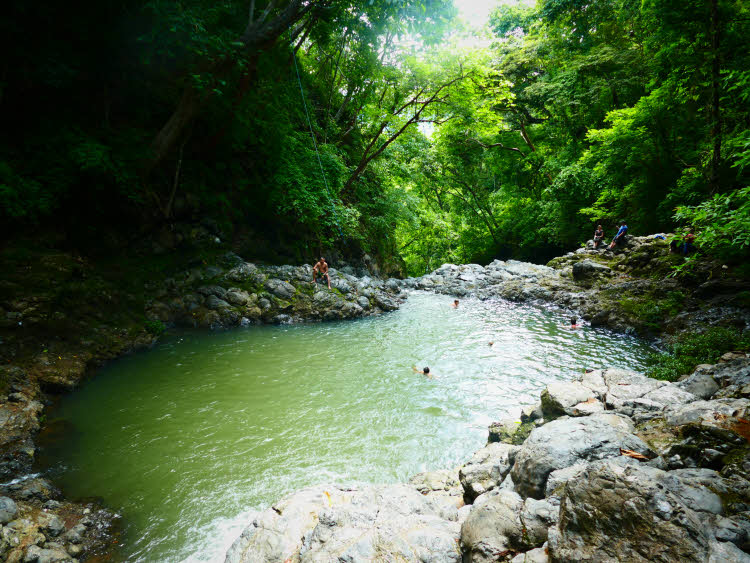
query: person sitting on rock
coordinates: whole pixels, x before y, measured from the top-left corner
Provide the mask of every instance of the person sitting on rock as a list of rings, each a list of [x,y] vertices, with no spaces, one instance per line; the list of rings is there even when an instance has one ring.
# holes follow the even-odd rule
[[[451,306],[454,308],[458,308],[459,304],[459,300],[457,299],[456,298]]]
[[[599,246],[604,237],[604,233],[603,229],[601,225],[598,225],[596,231],[595,229],[594,238],[594,243],[593,245],[594,249],[598,249]]]
[[[696,237],[691,227],[684,236],[683,239],[682,250],[682,255],[687,256],[695,251],[694,243]]]
[[[620,228],[608,247],[610,250],[614,248],[618,245],[624,245],[626,242],[626,236],[628,228],[624,220],[620,222]]]
[[[326,263],[325,258],[321,257],[318,262],[314,265],[313,270],[313,284],[316,280],[316,274],[320,272],[321,279],[326,278],[328,284],[328,288],[331,289],[330,276],[328,272],[329,268],[328,264]]]
[[[431,379],[433,378],[433,374],[430,373],[430,368],[426,366],[421,370],[419,370],[416,366],[412,366],[413,371],[417,373],[421,373],[427,377]]]

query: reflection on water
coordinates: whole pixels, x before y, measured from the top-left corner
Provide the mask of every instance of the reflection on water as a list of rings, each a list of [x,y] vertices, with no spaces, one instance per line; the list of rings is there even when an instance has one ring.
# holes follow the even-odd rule
[[[517,416],[522,405],[535,403],[547,382],[570,378],[588,367],[616,366],[640,369],[651,348],[634,338],[593,329],[569,330],[563,316],[509,303],[462,300],[459,309],[450,308],[451,297],[415,292],[401,310],[376,318],[336,323],[249,328],[217,333],[190,332],[170,337],[151,351],[117,361],[77,393],[67,396],[51,416],[65,423],[66,433],[49,454],[54,474],[70,496],[98,495],[124,516],[128,527],[122,557],[130,561],[218,560],[247,523],[250,510],[262,508],[295,489],[319,482],[397,482],[421,471],[458,466],[487,440],[487,424],[505,416]],[[430,366],[434,380],[412,371],[411,366]]]

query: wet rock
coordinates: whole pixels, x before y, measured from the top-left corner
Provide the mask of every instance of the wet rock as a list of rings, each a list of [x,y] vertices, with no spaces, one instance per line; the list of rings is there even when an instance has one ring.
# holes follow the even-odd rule
[[[60,548],[51,549],[43,548],[33,545],[27,549],[23,559],[24,563],[51,563],[67,561],[74,561],[67,552]]]
[[[282,299],[289,300],[295,295],[296,289],[293,285],[285,281],[274,279],[270,279],[265,282],[264,287],[272,294]]]
[[[256,281],[255,277],[258,273],[258,269],[254,264],[248,263],[242,263],[228,271],[224,278],[229,281],[235,282]]]
[[[489,432],[488,443],[502,442],[508,444],[519,445],[523,443],[530,433],[535,427],[543,422],[542,418],[532,421],[522,422],[511,419],[505,419],[505,420],[494,422],[488,427]]]
[[[543,498],[548,478],[551,472],[588,461],[620,456],[620,449],[632,450],[648,456],[653,456],[653,452],[641,439],[631,433],[634,425],[627,419],[609,414],[595,414],[587,417],[577,418],[560,418],[533,430],[516,455],[511,474],[516,490],[525,497]]]
[[[300,558],[311,561],[327,561],[331,560],[354,561],[377,560],[461,562],[456,546],[460,531],[457,508],[433,500],[432,495],[423,495],[414,488],[406,485],[391,485],[348,488],[318,486],[300,491],[256,516],[251,524],[234,543],[227,554],[226,563],[277,561]]]
[[[247,304],[250,300],[250,295],[246,291],[235,288],[231,288],[226,294],[225,300],[232,305],[237,306],[243,306]]]
[[[581,261],[573,264],[572,274],[574,279],[578,280],[582,280],[612,275],[613,273],[610,267],[604,265],[593,261],[589,259],[585,259]]]
[[[204,286],[196,290],[196,294],[197,293],[205,297],[214,296],[218,298],[223,300],[225,297],[227,292],[225,288],[217,285],[212,285],[210,286]]]
[[[13,520],[17,517],[18,513],[18,508],[15,502],[11,499],[7,497],[0,497],[0,524],[5,524]]]
[[[84,524],[78,523],[69,530],[64,534],[63,539],[71,543],[75,544],[79,544],[83,542],[85,534],[86,534],[87,528]]]
[[[210,295],[206,298],[205,305],[207,308],[215,311],[218,310],[231,308],[231,305],[226,301],[214,295]]]
[[[710,373],[700,369],[700,365],[694,372],[676,384],[677,387],[694,395],[700,399],[706,400],[711,398],[720,388]]]
[[[472,457],[459,471],[459,478],[464,491],[464,495],[468,502],[472,502],[478,496],[500,485],[510,471],[514,454],[520,447],[503,443],[491,443],[485,447],[477,451]]]
[[[65,526],[63,520],[58,516],[54,514],[42,514],[39,519],[39,524],[42,531],[49,537],[56,537],[65,531]]]
[[[11,492],[15,498],[27,501],[41,501],[42,503],[51,499],[56,499],[61,498],[61,492],[49,481],[45,479],[36,477],[38,478],[27,479],[7,486],[7,490]]]
[[[382,292],[377,292],[373,297],[375,303],[381,310],[386,311],[391,311],[395,310],[399,308],[399,301],[394,297]]]
[[[499,489],[490,492],[480,497],[481,501],[476,503],[461,527],[461,545],[464,563],[479,563],[499,561],[508,556],[517,545],[513,541],[522,536],[522,525],[518,516],[524,503],[519,495],[512,491]]]

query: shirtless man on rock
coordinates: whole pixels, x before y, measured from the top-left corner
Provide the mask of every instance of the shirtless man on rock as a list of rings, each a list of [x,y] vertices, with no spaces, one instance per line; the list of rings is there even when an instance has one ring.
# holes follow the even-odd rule
[[[316,274],[320,272],[321,279],[325,278],[328,284],[328,288],[331,289],[330,280],[330,276],[328,272],[329,267],[324,258],[322,256],[313,268],[313,284],[316,280]]]

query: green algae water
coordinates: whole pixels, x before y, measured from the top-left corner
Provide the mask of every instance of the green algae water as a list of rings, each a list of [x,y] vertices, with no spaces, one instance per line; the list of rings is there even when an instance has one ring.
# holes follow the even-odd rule
[[[450,308],[451,297],[414,292],[401,310],[378,317],[334,323],[252,327],[217,333],[191,332],[171,336],[152,350],[114,362],[81,389],[65,398],[50,416],[70,429],[46,452],[51,474],[71,497],[96,495],[123,517],[125,533],[120,555],[126,561],[223,561],[225,551],[249,521],[253,510],[262,508],[298,488],[317,483],[400,482],[421,471],[457,467],[486,442],[488,423],[507,416],[517,416],[521,405],[536,403],[544,386],[552,381],[570,379],[584,369],[608,366],[641,369],[651,348],[644,341],[602,330],[567,328],[568,318],[548,311],[499,301],[462,300],[458,309]],[[412,366],[430,366],[434,380],[412,371]]]

